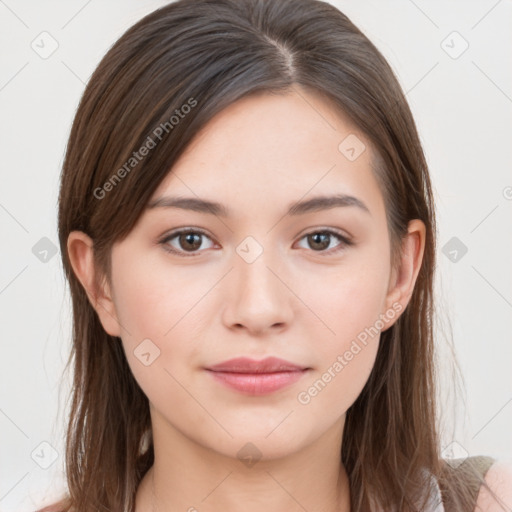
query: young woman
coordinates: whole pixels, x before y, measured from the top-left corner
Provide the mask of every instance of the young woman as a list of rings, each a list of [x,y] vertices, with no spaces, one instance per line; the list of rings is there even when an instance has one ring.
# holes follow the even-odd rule
[[[438,433],[433,327],[435,307],[433,292],[436,246],[435,209],[427,165],[412,115],[395,75],[374,45],[336,7],[314,0],[180,0],[151,13],[126,32],[104,57],[88,84],[73,123],[62,173],[59,203],[59,234],[65,272],[70,286],[74,312],[73,353],[74,386],[66,447],[66,464],[69,496],[46,510],[158,512],[169,511],[315,511],[330,512],[511,510],[510,485],[498,484],[512,473],[488,458],[479,478],[475,459],[443,461]]]

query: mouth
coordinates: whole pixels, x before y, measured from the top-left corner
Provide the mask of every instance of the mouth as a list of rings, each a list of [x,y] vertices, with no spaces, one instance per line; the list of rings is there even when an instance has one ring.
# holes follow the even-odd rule
[[[279,358],[270,357],[260,361],[245,358],[238,358],[223,362],[205,369],[216,381],[230,388],[242,393],[250,395],[263,395],[271,393],[293,384],[303,377],[311,368],[295,364]]]

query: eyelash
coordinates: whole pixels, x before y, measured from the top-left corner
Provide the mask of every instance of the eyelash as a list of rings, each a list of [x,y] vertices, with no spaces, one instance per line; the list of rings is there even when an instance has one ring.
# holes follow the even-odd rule
[[[196,228],[194,229],[184,229],[173,232],[167,235],[159,242],[163,247],[166,252],[178,255],[184,257],[197,257],[200,252],[188,253],[172,248],[168,245],[169,241],[183,234],[199,234],[204,236],[210,238],[203,230]],[[328,229],[322,230],[312,231],[303,235],[300,239],[301,240],[308,236],[316,234],[326,234],[334,236],[341,242],[339,246],[334,249],[328,250],[312,251],[318,253],[325,253],[329,255],[335,254],[347,247],[352,246],[353,242],[336,230]]]

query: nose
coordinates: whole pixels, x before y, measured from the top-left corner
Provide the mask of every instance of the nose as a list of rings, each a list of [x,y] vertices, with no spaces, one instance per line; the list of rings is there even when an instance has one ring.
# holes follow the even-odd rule
[[[234,267],[228,277],[230,284],[223,314],[223,321],[226,326],[231,329],[245,330],[252,335],[261,336],[275,330],[283,330],[290,324],[293,312],[292,303],[295,294],[289,289],[290,285],[287,281],[282,260],[271,257],[270,250],[264,250],[256,260],[249,263],[237,254],[234,255]]]

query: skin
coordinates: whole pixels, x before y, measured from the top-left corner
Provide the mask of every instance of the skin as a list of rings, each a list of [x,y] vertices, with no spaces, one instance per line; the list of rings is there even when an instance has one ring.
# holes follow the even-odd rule
[[[311,386],[348,350],[358,334],[388,312],[406,309],[419,271],[425,244],[425,225],[419,220],[410,221],[399,268],[391,270],[389,237],[383,197],[371,170],[371,143],[319,94],[296,88],[285,95],[263,93],[239,100],[216,116],[194,140],[153,195],[154,199],[171,194],[215,200],[233,210],[230,218],[170,208],[156,208],[145,211],[128,237],[112,247],[113,283],[94,288],[93,241],[78,230],[69,235],[68,250],[75,271],[108,334],[121,337],[130,368],[150,402],[156,461],[141,483],[136,495],[136,512],[153,511],[151,477],[155,479],[156,510],[243,511],[350,511],[347,474],[339,458],[345,415],[365,385],[375,361],[380,335],[376,335],[305,405],[296,396]],[[259,360],[272,355],[312,368],[297,383],[265,396],[248,396],[219,384],[203,368],[241,355]],[[369,213],[353,206],[332,208],[296,216],[284,215],[290,203],[336,192],[354,195],[367,205]],[[167,253],[160,241],[175,228],[202,228],[206,233],[198,250],[176,237],[166,243],[186,256]],[[337,149],[341,141],[351,133],[366,144],[366,150],[352,162]],[[148,337],[160,350],[160,356],[146,367],[133,352]],[[250,264],[236,250],[248,235],[254,238],[264,251]],[[328,229],[338,230],[355,243],[347,247],[332,234],[323,247],[306,235]],[[250,468],[239,459],[236,453],[249,442],[256,446],[262,457]],[[381,330],[389,328],[398,318],[398,312]]]
[[[495,496],[494,496],[483,486],[481,486],[477,497],[475,512],[485,511],[488,512],[500,512],[512,510],[512,459],[505,460],[501,459],[493,463],[486,473],[485,480],[488,485]],[[497,496],[498,500],[494,497]]]

